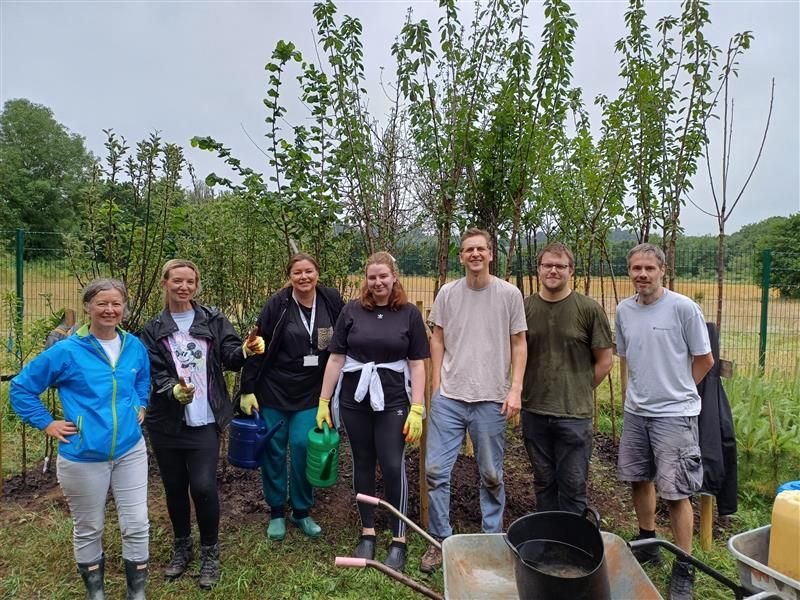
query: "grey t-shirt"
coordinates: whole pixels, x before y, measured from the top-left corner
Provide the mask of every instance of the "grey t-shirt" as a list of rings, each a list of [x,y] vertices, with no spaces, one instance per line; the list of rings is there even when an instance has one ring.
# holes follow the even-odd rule
[[[626,358],[628,370],[628,384],[624,409],[629,412],[642,416],[694,416],[700,414],[701,402],[692,375],[692,357],[708,354],[711,349],[704,317],[698,305],[686,296],[665,289],[662,297],[648,306],[636,302],[636,296],[625,299],[617,306],[615,331],[618,356]]]
[[[510,388],[511,380],[511,349],[510,336],[527,330],[522,295],[514,285],[492,276],[491,283],[479,290],[471,289],[464,278],[444,285],[437,296],[429,318],[430,322],[442,328],[445,348],[441,373],[441,393],[449,398],[470,402],[485,401],[503,402]]]

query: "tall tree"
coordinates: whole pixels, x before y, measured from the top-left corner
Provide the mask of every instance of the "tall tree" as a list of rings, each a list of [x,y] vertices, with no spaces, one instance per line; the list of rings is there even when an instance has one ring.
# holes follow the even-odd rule
[[[742,53],[749,48],[752,38],[751,32],[747,31],[735,35],[730,39],[720,77],[721,82],[720,87],[722,110],[721,125],[722,133],[720,177],[716,184],[712,169],[707,133],[704,153],[715,212],[711,212],[693,203],[701,211],[715,218],[718,228],[718,238],[717,257],[718,261],[717,276],[718,288],[717,292],[716,325],[721,332],[725,273],[725,251],[726,223],[739,203],[759,163],[766,140],[772,114],[774,95],[774,77],[772,82],[769,106],[761,142],[750,169],[738,192],[732,191],[731,172],[732,146],[734,119],[734,101],[730,87],[732,78],[738,74],[738,62]],[[717,107],[716,99],[711,108]],[[709,120],[705,124],[707,130]]]
[[[52,111],[48,108],[25,99],[13,99],[6,102],[0,115],[0,229],[22,228],[39,231],[69,231],[77,228],[76,211],[80,187],[92,163],[92,157],[85,147],[83,138],[72,133],[55,119]]]

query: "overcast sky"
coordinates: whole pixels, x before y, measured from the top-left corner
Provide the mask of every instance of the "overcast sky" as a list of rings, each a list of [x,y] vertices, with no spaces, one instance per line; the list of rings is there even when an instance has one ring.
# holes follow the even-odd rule
[[[211,135],[231,148],[248,166],[265,171],[265,159],[242,130],[261,143],[265,132],[263,103],[267,78],[263,68],[279,38],[294,42],[307,58],[313,56],[313,19],[311,2],[45,2],[0,0],[0,101],[21,97],[51,107],[57,120],[86,139],[89,149],[97,155],[104,155],[102,128],[112,128],[132,144],[158,129],[165,140],[185,146],[187,157],[201,177],[212,171],[225,172],[214,155],[187,147],[193,135]],[[776,78],[773,117],[761,163],[727,228],[729,232],[772,215],[790,215],[800,210],[800,1],[724,1],[712,2],[710,40],[723,48],[734,32],[752,29],[756,40],[741,61],[741,73],[733,88],[737,108],[730,188],[738,192],[757,152],[769,102],[770,79]],[[625,2],[570,1],[579,23],[575,55],[574,84],[582,87],[587,105],[600,92],[614,97],[621,84],[617,78],[618,57],[613,50],[613,42],[624,35]],[[396,68],[389,49],[403,22],[407,7],[412,6],[415,18],[428,18],[434,26],[439,13],[435,2],[361,1],[338,2],[339,13],[358,17],[364,25],[363,41],[372,112],[381,113],[385,103],[378,84],[381,66],[389,78]],[[716,221],[688,205],[681,220],[688,234],[716,233]],[[691,199],[713,211],[703,163]],[[647,2],[650,24],[664,14],[679,15],[678,2]],[[539,32],[543,19],[540,2],[529,9],[531,30]],[[461,4],[463,23],[471,20],[472,4]],[[720,162],[713,162],[717,179]]]

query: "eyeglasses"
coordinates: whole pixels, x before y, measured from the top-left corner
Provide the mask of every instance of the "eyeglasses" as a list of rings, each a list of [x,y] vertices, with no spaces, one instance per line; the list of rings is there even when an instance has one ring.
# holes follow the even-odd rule
[[[545,271],[549,271],[555,268],[557,271],[562,272],[568,269],[571,266],[568,264],[546,263],[540,263],[539,268]]]

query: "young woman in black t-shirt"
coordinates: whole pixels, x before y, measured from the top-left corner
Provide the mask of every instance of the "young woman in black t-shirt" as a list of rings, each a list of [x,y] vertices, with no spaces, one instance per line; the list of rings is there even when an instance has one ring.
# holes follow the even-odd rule
[[[353,460],[353,485],[356,493],[375,495],[376,463],[380,464],[388,501],[400,511],[406,513],[408,490],[404,461],[405,442],[416,442],[422,433],[424,379],[424,359],[430,356],[426,329],[420,312],[410,304],[399,280],[394,259],[387,252],[378,252],[369,257],[359,299],[347,303],[337,322],[329,349],[331,353],[325,372],[316,420],[318,428],[325,421],[331,424],[330,400],[333,396],[334,414],[338,411],[350,441]],[[358,504],[363,533],[352,556],[373,559],[375,551],[374,507]],[[405,524],[394,516],[391,521],[393,538],[384,564],[402,572],[406,563]]]

